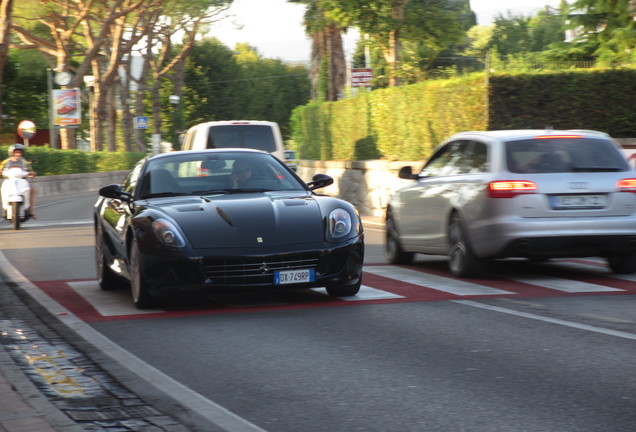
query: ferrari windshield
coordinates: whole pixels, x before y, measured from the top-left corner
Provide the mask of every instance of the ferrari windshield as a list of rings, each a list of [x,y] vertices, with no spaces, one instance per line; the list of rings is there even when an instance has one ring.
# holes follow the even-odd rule
[[[304,185],[277,159],[272,155],[265,153],[234,151],[220,152],[207,152],[179,152],[149,160],[140,183],[140,198],[147,198],[186,195],[206,195],[230,193],[301,190],[306,190]]]

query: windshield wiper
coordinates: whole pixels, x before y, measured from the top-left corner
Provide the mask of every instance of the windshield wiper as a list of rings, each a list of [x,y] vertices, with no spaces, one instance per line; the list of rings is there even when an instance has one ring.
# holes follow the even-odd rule
[[[162,192],[158,193],[154,193],[148,194],[143,198],[151,198],[166,197],[183,196],[190,195],[189,193],[181,192]]]
[[[227,189],[204,189],[202,190],[197,190],[192,192],[192,194],[197,195],[219,194],[225,194],[231,192]]]
[[[269,192],[273,191],[272,189],[262,188],[239,188],[235,189],[229,189],[227,192],[231,194],[236,193],[256,193]]]
[[[623,171],[623,169],[618,167],[610,167],[604,166],[606,167],[598,166],[572,166],[572,171],[577,172],[616,172]]]

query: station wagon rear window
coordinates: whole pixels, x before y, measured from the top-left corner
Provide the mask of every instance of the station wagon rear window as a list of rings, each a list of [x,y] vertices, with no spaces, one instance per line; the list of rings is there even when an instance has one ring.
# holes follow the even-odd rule
[[[528,139],[506,142],[506,159],[509,172],[517,173],[557,173],[580,172],[616,172],[629,170],[629,166],[620,151],[609,141],[604,139],[582,138],[578,137],[568,138]]]

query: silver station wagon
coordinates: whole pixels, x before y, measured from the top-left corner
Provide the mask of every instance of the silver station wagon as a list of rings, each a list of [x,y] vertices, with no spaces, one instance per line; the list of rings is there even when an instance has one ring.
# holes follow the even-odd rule
[[[410,165],[401,169],[398,177],[413,180],[396,192],[391,199],[386,212],[386,253],[390,263],[403,264],[412,261],[415,253],[448,255],[451,272],[457,277],[470,277],[480,274],[486,260],[513,257],[523,257],[535,260],[571,257],[604,257],[613,273],[634,273],[636,269],[636,172],[631,168],[617,143],[605,133],[592,131],[510,130],[506,131],[466,132],[455,135],[441,144],[419,173],[414,173]]]

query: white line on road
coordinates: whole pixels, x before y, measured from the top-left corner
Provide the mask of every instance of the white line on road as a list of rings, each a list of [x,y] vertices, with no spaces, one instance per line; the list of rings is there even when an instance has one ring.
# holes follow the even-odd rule
[[[543,287],[569,293],[603,292],[619,291],[623,291],[625,290],[580,281],[558,278],[556,277],[531,276],[523,278],[509,278],[512,280],[529,284],[536,285]]]
[[[93,223],[93,219],[74,219],[52,220],[31,220],[24,222],[21,229],[36,228],[47,227],[51,226],[74,225],[88,225]],[[10,226],[10,221],[5,221],[4,225]]]
[[[472,307],[503,313],[520,317],[559,325],[596,333],[633,340],[636,340],[636,334],[613,330],[574,322],[518,311],[468,300],[452,300],[452,302]]]
[[[407,269],[385,266],[364,266],[363,271],[377,275],[401,281],[424,287],[461,296],[476,295],[496,295],[515,294],[515,293],[464,281],[454,280],[447,277],[442,277]]]

